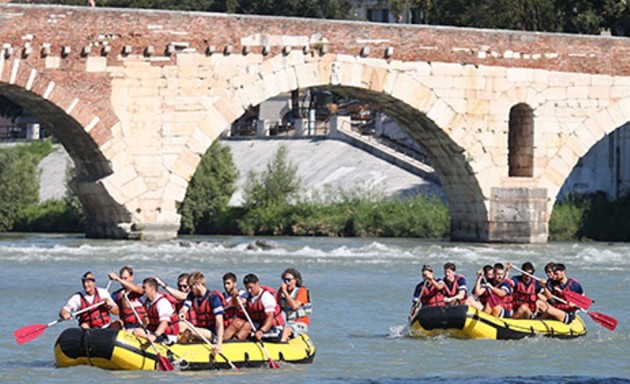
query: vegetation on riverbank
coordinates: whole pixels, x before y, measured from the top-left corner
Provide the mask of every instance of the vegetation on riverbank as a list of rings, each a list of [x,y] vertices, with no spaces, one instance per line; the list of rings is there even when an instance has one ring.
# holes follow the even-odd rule
[[[448,206],[438,199],[416,196],[404,199],[389,199],[375,191],[357,190],[351,192],[329,191],[310,197],[301,189],[296,167],[288,162],[286,146],[281,148],[261,173],[249,172],[244,190],[244,203],[242,207],[232,207],[227,205],[235,189],[235,182],[238,174],[228,148],[216,141],[201,162],[190,184],[184,201],[179,208],[182,219],[181,234],[269,235],[314,236],[412,237],[436,239],[448,238],[450,222]],[[44,141],[0,149],[0,231],[41,232],[84,232],[85,219],[78,198],[69,193],[61,200],[38,203],[39,182],[37,164],[53,150],[49,141]],[[588,197],[573,195],[554,205],[549,224],[549,239],[559,241],[585,240],[608,241],[630,241],[630,193],[616,201],[608,201],[603,194]]]
[[[604,194],[598,194],[591,196],[572,195],[563,201],[556,204],[552,213],[549,224],[550,240],[584,240],[607,241],[618,241],[625,242],[630,241],[630,192],[616,201],[609,201]]]
[[[41,140],[0,149],[0,231],[33,232],[84,232],[84,216],[78,199],[68,194],[63,200],[39,202],[39,171],[37,166],[41,160],[52,152],[52,143],[48,140]]]

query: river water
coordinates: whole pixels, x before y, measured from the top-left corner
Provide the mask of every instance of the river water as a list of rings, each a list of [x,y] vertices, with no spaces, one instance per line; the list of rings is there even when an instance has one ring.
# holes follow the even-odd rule
[[[0,382],[48,383],[65,382],[100,383],[124,380],[129,383],[154,382],[206,382],[213,380],[237,383],[262,382],[320,383],[325,382],[381,383],[434,382],[489,383],[585,382],[592,383],[630,382],[630,312],[627,306],[629,289],[630,245],[598,243],[553,243],[545,245],[490,245],[424,241],[415,239],[249,238],[243,237],[187,237],[164,243],[148,243],[85,239],[79,236],[5,235],[0,240],[0,307],[4,310],[0,326]],[[111,372],[91,367],[59,369],[54,368],[53,345],[58,333],[75,323],[65,322],[50,328],[40,337],[22,346],[16,344],[12,335],[14,330],[26,325],[53,321],[69,296],[80,288],[80,276],[87,270],[94,271],[99,286],[106,287],[106,274],[128,264],[134,267],[137,281],[154,274],[173,285],[179,272],[197,270],[204,272],[211,288],[221,289],[221,275],[228,271],[234,271],[240,278],[248,272],[255,272],[264,284],[278,287],[282,270],[291,266],[301,271],[315,305],[310,333],[318,349],[313,365],[283,365],[277,371],[264,368],[234,372]],[[459,271],[471,279],[482,264],[511,261],[519,265],[525,261],[532,261],[541,277],[543,264],[551,260],[566,263],[568,274],[581,281],[588,296],[596,300],[591,309],[619,319],[617,330],[611,333],[583,315],[590,332],[584,337],[573,340],[534,338],[518,341],[431,339],[411,339],[400,335],[422,264],[429,263],[438,272],[446,261],[456,262]],[[271,244],[271,249],[262,249],[253,245],[259,239]]]

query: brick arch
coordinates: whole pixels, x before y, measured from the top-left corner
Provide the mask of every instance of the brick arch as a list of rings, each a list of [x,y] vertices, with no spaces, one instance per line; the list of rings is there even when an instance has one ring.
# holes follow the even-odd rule
[[[112,186],[107,184],[107,177],[114,172],[110,161],[103,152],[101,146],[112,137],[111,128],[104,126],[109,122],[118,122],[116,118],[87,104],[81,105],[80,100],[71,89],[53,81],[46,75],[26,66],[22,65],[20,70],[7,82],[0,78],[0,94],[24,107],[37,116],[42,123],[46,125],[52,134],[63,146],[72,159],[75,167],[76,176],[68,185],[76,193],[83,205],[86,215],[86,236],[91,237],[125,237],[124,231],[115,226],[112,227],[111,222],[127,223],[131,220],[130,213],[111,195]],[[29,76],[23,76],[21,72],[28,72]]]
[[[225,94],[214,105],[217,111],[222,111],[221,125],[226,126],[240,117],[248,106],[257,105],[270,98],[289,91],[316,87],[331,89],[368,102],[398,121],[399,125],[427,151],[438,174],[448,200],[451,214],[451,238],[459,240],[481,241],[488,238],[488,214],[487,201],[466,156],[465,151],[449,134],[464,117],[459,114],[445,101],[440,99],[434,92],[411,75],[389,69],[387,61],[383,60],[377,64],[359,63],[343,59],[333,60],[321,60],[303,61],[287,60],[286,65],[278,67],[273,71],[261,71],[259,79],[245,84],[237,79],[239,75],[224,80]],[[292,75],[296,81],[288,80]],[[272,87],[264,86],[272,83]]]

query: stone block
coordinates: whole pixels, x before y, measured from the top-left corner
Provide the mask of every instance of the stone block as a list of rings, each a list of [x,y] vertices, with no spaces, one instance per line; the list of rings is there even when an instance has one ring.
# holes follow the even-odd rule
[[[428,112],[427,117],[434,121],[438,127],[445,127],[449,126],[450,121],[456,116],[455,112],[445,103],[441,100],[437,100]]]
[[[173,166],[169,171],[185,180],[189,181],[192,177],[198,164],[199,164],[201,157],[200,155],[195,153],[188,148],[183,148],[177,160]]]
[[[86,72],[93,73],[107,72],[107,59],[108,58],[104,57],[91,56],[86,59]]]
[[[610,86],[590,86],[588,92],[588,97],[591,99],[608,99],[610,98],[610,94],[611,88]]]
[[[462,64],[458,63],[436,62],[431,62],[431,70],[432,76],[436,76],[438,77],[442,76],[447,77],[455,77],[463,75],[464,67]]]
[[[506,75],[508,81],[515,83],[530,83],[534,81],[534,70],[530,68],[508,68]]]
[[[613,85],[613,78],[611,75],[601,74],[594,74],[592,75],[591,76],[591,85],[595,87],[604,86],[608,87],[612,85]]]
[[[362,77],[361,82],[364,87],[375,92],[382,92],[388,74],[388,70],[386,68],[382,68],[370,66],[365,66],[362,73]]]

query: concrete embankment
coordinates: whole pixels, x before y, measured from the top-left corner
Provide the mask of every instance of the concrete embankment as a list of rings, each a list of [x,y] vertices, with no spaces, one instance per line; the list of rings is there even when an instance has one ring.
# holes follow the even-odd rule
[[[355,147],[340,141],[321,139],[312,140],[306,139],[297,140],[225,140],[221,142],[231,149],[235,165],[239,171],[238,188],[229,204],[238,205],[243,201],[243,187],[250,169],[256,172],[263,171],[274,154],[281,145],[287,145],[289,161],[297,166],[303,189],[306,194],[328,191],[339,191],[367,190],[393,197],[421,193],[442,195],[441,188],[435,184],[410,173]],[[40,200],[61,199],[64,195],[66,188],[65,170],[72,161],[61,146],[55,146],[55,151],[40,163],[41,174],[40,179]]]

